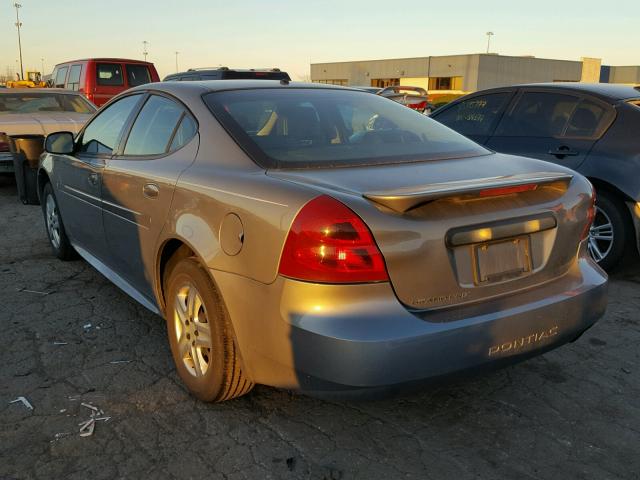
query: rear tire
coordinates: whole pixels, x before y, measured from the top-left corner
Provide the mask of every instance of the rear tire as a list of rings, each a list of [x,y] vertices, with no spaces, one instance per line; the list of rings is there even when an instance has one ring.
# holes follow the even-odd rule
[[[42,199],[42,209],[44,217],[47,234],[53,253],[58,258],[65,261],[74,259],[77,255],[67,236],[62,219],[57,201],[51,184],[47,183],[43,188]]]
[[[179,376],[193,395],[202,400],[220,402],[244,395],[250,391],[254,385],[242,371],[240,356],[235,341],[232,326],[223,301],[208,274],[195,258],[182,258],[178,255],[170,260],[167,266],[165,277],[165,315],[169,340],[173,357]]]
[[[633,229],[628,218],[625,205],[614,195],[602,190],[597,192],[596,209],[596,215],[589,234],[588,250],[594,260],[606,271],[610,271],[616,267],[624,254],[627,242],[632,238]]]

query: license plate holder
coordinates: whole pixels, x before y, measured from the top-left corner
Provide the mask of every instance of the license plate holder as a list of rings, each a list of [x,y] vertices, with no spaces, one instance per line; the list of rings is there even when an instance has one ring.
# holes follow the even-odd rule
[[[504,281],[520,277],[532,271],[532,265],[530,251],[530,240],[529,236],[521,236],[504,241],[500,241],[475,245],[473,249],[475,265],[475,283],[479,285]]]

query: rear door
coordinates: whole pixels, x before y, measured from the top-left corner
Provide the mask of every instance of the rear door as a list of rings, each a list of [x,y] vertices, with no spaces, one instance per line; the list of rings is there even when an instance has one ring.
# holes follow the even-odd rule
[[[107,102],[113,97],[126,89],[122,64],[109,62],[96,62],[96,72],[94,97],[93,101],[97,106],[101,106]]]
[[[488,147],[499,152],[520,155],[557,163],[572,169],[577,169],[582,163],[595,143],[613,121],[615,113],[612,107],[598,100],[573,93],[544,90],[526,89],[520,92],[516,100],[503,117],[493,135],[487,143]]]
[[[513,97],[515,90],[505,90],[468,98],[436,112],[430,117],[481,144],[486,143]]]
[[[153,278],[157,247],[156,242],[166,219],[171,203],[174,187],[181,172],[195,160],[198,144],[196,139],[197,125],[193,117],[181,103],[169,97],[153,94],[147,97],[127,136],[123,141],[117,154],[109,160],[104,175],[103,193],[104,205],[103,222],[111,257],[116,268],[138,292],[153,299]]]

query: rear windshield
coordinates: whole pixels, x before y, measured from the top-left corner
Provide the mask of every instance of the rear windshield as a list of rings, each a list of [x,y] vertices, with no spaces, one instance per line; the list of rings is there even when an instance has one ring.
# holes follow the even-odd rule
[[[290,79],[289,75],[285,72],[268,72],[236,71],[230,70],[232,71],[223,71],[222,75],[222,79],[255,79],[278,80],[285,80],[289,81]]]
[[[393,101],[364,92],[347,90],[291,88],[287,89],[258,89],[215,92],[205,96],[205,100],[217,118],[245,151],[263,168],[297,168],[313,166],[327,167],[372,164],[386,164],[483,155],[490,152],[477,144],[433,120]]]
[[[0,115],[13,114],[28,114],[50,112],[70,112],[88,114],[92,114],[96,109],[80,95],[45,93],[29,93],[27,90],[22,93],[0,94]]]

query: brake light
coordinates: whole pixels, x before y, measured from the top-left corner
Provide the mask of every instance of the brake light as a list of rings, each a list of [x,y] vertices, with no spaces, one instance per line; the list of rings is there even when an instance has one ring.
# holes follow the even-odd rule
[[[8,135],[7,137],[6,133],[0,132],[0,152],[8,152],[10,151],[9,140]]]
[[[592,186],[591,202],[588,208],[587,213],[587,220],[581,236],[581,240],[586,240],[589,236],[590,230],[592,225],[595,218],[596,211],[595,207],[596,199],[596,192],[594,187]]]
[[[538,186],[537,184],[524,184],[520,185],[505,187],[501,187],[485,189],[480,191],[479,194],[480,197],[487,197],[500,196],[536,190]]]
[[[425,101],[423,102],[421,102],[413,104],[409,104],[408,106],[413,109],[418,110],[422,110],[426,108],[427,106],[427,102]]]
[[[285,243],[278,272],[284,276],[301,280],[323,283],[357,283],[387,281],[388,277],[383,257],[377,246],[369,229],[360,217],[342,203],[328,196],[323,195],[307,203],[296,216]]]

